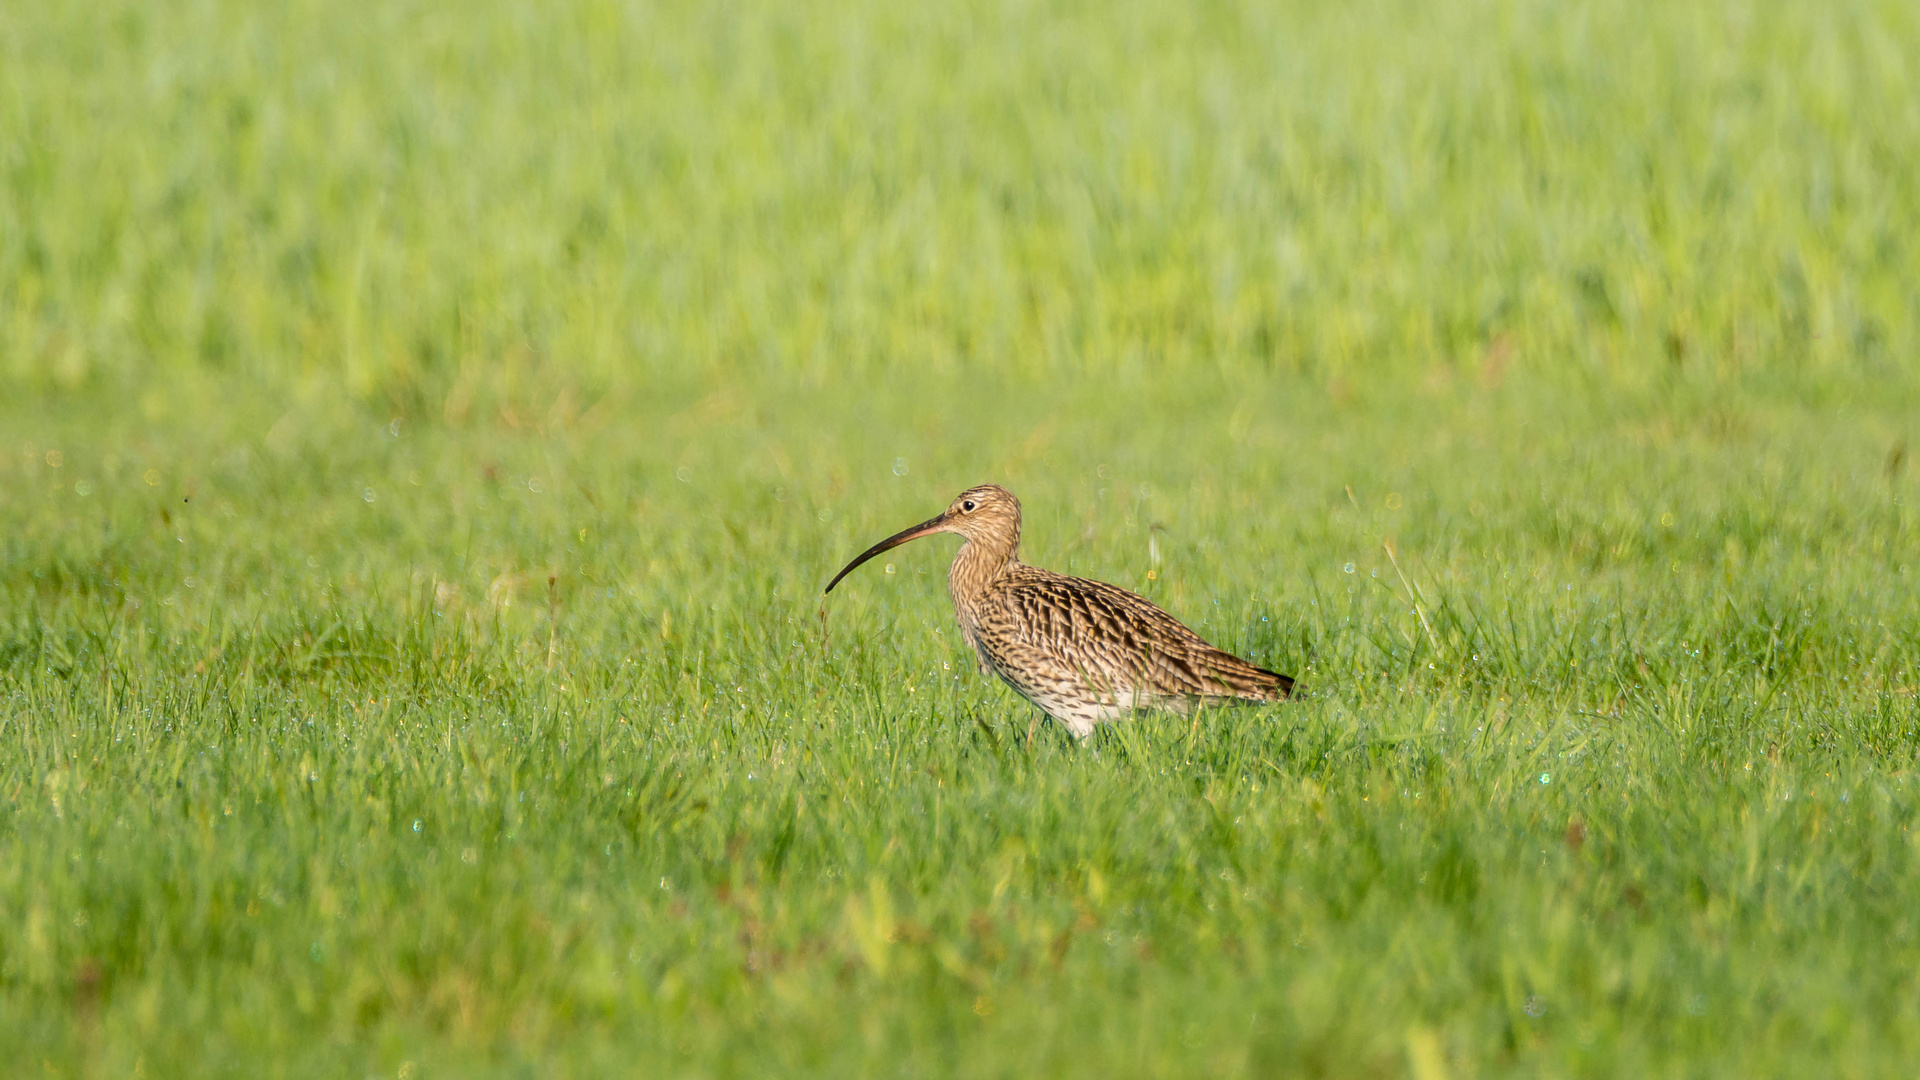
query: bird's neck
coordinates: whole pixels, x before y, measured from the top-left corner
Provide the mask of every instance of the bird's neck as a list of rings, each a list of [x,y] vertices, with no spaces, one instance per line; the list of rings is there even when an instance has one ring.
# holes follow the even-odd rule
[[[957,609],[964,612],[971,609],[989,590],[997,579],[1018,563],[1016,538],[1011,541],[969,540],[958,550],[949,572],[949,588]]]

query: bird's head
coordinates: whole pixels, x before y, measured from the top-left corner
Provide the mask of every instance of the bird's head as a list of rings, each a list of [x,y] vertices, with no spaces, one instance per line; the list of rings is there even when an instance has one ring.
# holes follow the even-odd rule
[[[956,497],[945,512],[934,518],[904,530],[876,544],[854,559],[836,575],[825,591],[830,593],[836,584],[857,567],[875,556],[914,539],[937,533],[957,533],[968,540],[996,550],[1003,548],[1010,557],[1018,544],[1021,524],[1020,503],[1010,491],[997,485],[987,484],[968,489]]]

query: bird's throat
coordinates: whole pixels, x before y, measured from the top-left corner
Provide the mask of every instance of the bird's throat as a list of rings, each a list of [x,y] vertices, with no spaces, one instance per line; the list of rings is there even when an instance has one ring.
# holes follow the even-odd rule
[[[957,552],[949,572],[949,589],[957,610],[964,614],[975,606],[987,593],[995,581],[1016,564],[1015,551],[1011,546],[994,544],[970,539]]]

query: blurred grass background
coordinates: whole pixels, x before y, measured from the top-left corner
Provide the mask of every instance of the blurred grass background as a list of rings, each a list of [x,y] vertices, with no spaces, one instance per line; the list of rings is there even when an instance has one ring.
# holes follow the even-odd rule
[[[973,380],[1011,375],[1116,378],[1263,372],[1354,382],[1553,368],[1638,387],[1686,373],[1713,379],[1901,372],[1913,353],[1915,183],[1914,11],[1901,4],[1469,4],[860,6],[407,4],[344,15],[331,5],[182,3],[15,10],[0,26],[5,62],[4,370],[18,386],[77,389],[206,372],[326,385],[409,414],[463,416],[480,402],[641,387],[694,374],[821,381],[913,370]]]
[[[0,10],[0,1033],[9,1069],[57,1075],[1413,1075],[1902,1075],[1918,1049],[1920,598],[1914,586],[1920,15],[1902,3],[1513,3],[1449,5],[398,5],[356,12],[313,4],[25,5]],[[936,540],[864,569],[823,606],[817,591],[846,557],[987,479],[1023,496],[1030,561],[1142,590],[1216,642],[1303,677],[1303,700],[1281,709],[1142,719],[1074,746],[972,668],[953,631]]]

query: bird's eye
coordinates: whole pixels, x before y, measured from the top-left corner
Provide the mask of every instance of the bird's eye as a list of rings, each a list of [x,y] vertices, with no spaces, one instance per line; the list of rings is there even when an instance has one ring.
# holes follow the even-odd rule
[[[976,506],[974,502],[970,500],[963,502],[963,510],[969,512],[975,510]]]

